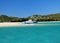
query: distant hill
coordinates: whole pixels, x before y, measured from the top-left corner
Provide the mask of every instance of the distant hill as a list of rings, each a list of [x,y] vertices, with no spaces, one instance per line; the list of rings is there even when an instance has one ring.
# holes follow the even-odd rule
[[[19,22],[26,21],[30,19],[34,20],[35,21],[60,21],[60,14],[58,13],[56,14],[51,14],[45,15],[41,16],[43,15],[37,15],[39,14],[34,15],[24,18],[12,17],[10,17],[6,15],[0,15],[0,22]]]
[[[40,15],[36,15],[30,16],[30,20],[31,19],[39,21],[60,21],[60,14],[49,14],[47,15],[42,15],[44,16]]]
[[[44,16],[50,18],[48,19],[53,19],[55,21],[60,21],[60,14],[52,14]]]

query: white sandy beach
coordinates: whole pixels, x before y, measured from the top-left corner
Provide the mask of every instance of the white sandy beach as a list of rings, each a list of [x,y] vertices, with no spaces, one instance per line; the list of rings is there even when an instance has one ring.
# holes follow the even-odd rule
[[[0,22],[0,27],[4,27],[15,26],[29,26],[38,25],[42,26],[43,25],[47,25],[45,24],[25,24],[21,22]],[[53,22],[60,22],[60,21],[50,21]],[[42,23],[44,22],[39,22]],[[50,25],[52,24],[47,24]],[[53,23],[52,25],[54,25]],[[58,25],[58,24],[57,23],[57,25]]]
[[[35,25],[33,24],[26,24],[19,22],[2,22],[1,24],[0,22],[0,27],[4,27],[15,26],[26,26]]]

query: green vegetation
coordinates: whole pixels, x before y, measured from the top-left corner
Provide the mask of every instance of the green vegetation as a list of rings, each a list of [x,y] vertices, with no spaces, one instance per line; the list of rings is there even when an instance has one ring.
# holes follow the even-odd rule
[[[6,15],[0,15],[0,22],[21,22],[26,21],[30,19],[37,21],[60,21],[60,14],[55,14],[43,15],[44,16],[40,15],[36,14],[37,15],[33,15],[26,18],[22,18],[14,17],[10,17]]]
[[[15,17],[11,17],[4,15],[0,15],[0,22],[20,22],[28,20],[25,18],[21,18]]]

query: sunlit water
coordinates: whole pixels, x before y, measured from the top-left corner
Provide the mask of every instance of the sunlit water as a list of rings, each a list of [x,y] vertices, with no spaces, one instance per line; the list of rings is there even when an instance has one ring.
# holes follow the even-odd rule
[[[55,25],[45,25],[43,26],[44,25],[40,26],[35,26],[37,25],[33,26],[28,26],[14,27],[0,27],[0,43],[60,43],[60,25],[56,25],[57,24],[60,24],[60,23],[54,23]],[[47,24],[48,24],[48,23],[47,22]]]

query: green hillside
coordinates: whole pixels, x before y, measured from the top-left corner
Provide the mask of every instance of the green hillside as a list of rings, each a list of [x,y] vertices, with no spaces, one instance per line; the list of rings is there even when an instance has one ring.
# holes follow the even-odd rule
[[[0,22],[19,22],[26,21],[30,19],[37,21],[60,21],[60,14],[54,14],[42,15],[44,16],[40,15],[36,14],[37,15],[34,15],[24,18],[12,17],[10,17],[6,15],[0,15]]]

